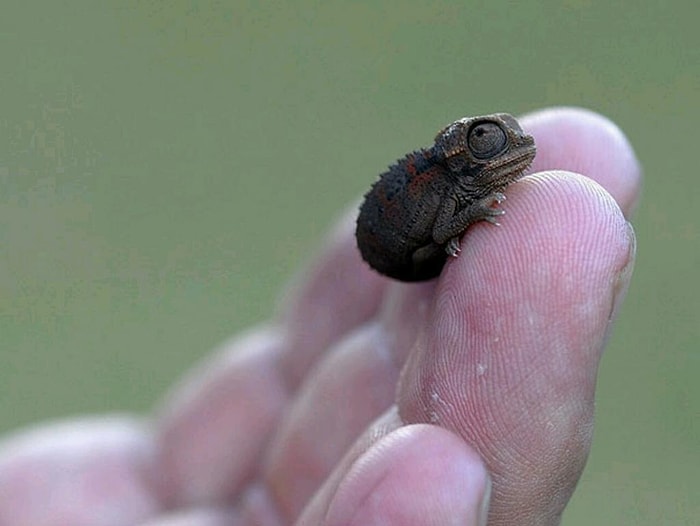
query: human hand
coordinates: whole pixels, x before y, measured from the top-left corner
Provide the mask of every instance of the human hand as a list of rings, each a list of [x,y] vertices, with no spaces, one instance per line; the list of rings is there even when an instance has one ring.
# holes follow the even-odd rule
[[[148,418],[108,417],[48,425],[7,438],[0,448],[0,525],[9,525],[262,525],[483,524],[487,508],[490,525],[557,524],[583,469],[590,445],[597,367],[609,330],[629,281],[634,258],[634,236],[626,220],[639,196],[640,171],[628,142],[614,125],[591,112],[555,108],[523,117],[523,127],[535,136],[538,152],[532,172],[556,169],[574,172],[536,173],[510,186],[501,229],[478,223],[465,233],[459,258],[450,259],[438,280],[410,285],[389,281],[370,270],[359,258],[353,236],[353,216],[346,217],[329,236],[325,248],[287,294],[274,320],[234,339],[186,377]]]

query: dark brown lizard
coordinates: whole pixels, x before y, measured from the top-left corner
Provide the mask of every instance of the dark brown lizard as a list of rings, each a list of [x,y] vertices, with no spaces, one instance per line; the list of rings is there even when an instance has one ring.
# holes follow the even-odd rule
[[[356,235],[358,246],[364,260],[373,268],[384,275],[403,281],[419,281],[431,279],[439,275],[448,256],[458,256],[459,238],[470,224],[485,220],[497,225],[497,218],[506,212],[495,207],[505,199],[503,190],[522,175],[534,158],[536,150],[533,138],[524,132],[515,118],[508,114],[497,114],[459,119],[439,132],[432,147],[411,152],[388,169],[366,194],[357,220]]]

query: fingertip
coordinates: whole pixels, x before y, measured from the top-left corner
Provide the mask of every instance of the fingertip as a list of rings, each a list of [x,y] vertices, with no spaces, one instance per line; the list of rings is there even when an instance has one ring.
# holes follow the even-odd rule
[[[638,202],[641,186],[642,172],[640,164],[628,139],[619,127],[607,117],[587,109],[574,107],[554,107],[527,114],[522,117],[523,128],[534,135],[538,150],[533,166],[533,172],[548,170],[564,170],[582,174],[598,182],[612,195],[628,218],[632,215]]]
[[[343,335],[370,318],[378,311],[388,280],[375,272],[362,260],[355,239],[355,220],[358,211],[356,205],[347,210],[330,230],[324,241],[321,251],[310,261],[306,269],[295,278],[280,300],[280,318],[287,329],[291,352],[282,357],[282,367],[292,386],[297,385],[321,353]]]
[[[400,428],[384,437],[356,460],[340,483],[330,503],[325,525],[347,525],[410,524],[433,525],[455,524],[478,525],[483,524],[490,491],[490,481],[485,467],[478,455],[454,434],[444,429],[427,425],[413,425]]]
[[[284,346],[282,333],[270,327],[262,326],[223,344],[220,349],[191,371],[167,393],[156,411],[157,466],[159,473],[159,489],[162,499],[173,507],[209,505],[223,501],[241,489],[252,477],[266,445],[272,429],[276,426],[288,399],[283,380],[277,370],[276,361]]]
[[[159,512],[162,506],[156,497],[154,463],[154,444],[147,426],[139,419],[115,415],[110,417],[87,418],[41,425],[12,435],[0,442],[0,524],[66,524],[79,525],[137,524]]]
[[[576,271],[582,280],[608,270],[620,274],[633,258],[634,236],[630,226],[613,197],[596,181],[578,174],[561,171],[550,171],[527,176],[510,188],[508,206],[502,220],[502,228],[494,229],[486,224],[477,225],[468,231],[463,239],[461,256],[450,262],[441,280],[439,291],[456,290],[466,285],[483,290],[485,284],[491,284],[495,292],[503,287],[516,286],[532,288],[531,293],[552,292],[551,287],[559,281],[565,283],[571,280],[571,272]],[[512,290],[500,290],[499,295],[509,296]]]

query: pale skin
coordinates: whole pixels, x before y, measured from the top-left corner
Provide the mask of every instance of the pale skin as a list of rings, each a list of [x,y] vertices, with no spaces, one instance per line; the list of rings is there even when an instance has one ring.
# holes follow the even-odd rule
[[[634,259],[634,236],[627,220],[639,196],[640,170],[630,146],[618,128],[597,114],[571,109],[550,109],[521,118],[524,129],[535,136],[538,152],[530,175],[508,187],[499,228],[485,222],[472,226],[462,240],[460,256],[450,259],[438,279],[420,284],[403,284],[381,277],[360,261],[353,234],[353,211],[338,223],[319,252],[285,295],[275,318],[230,341],[173,387],[149,416],[116,416],[50,424],[6,438],[0,445],[0,524],[4,525],[264,525],[478,525],[527,525],[557,525],[582,471],[590,447],[597,368],[611,326],[627,288]]]

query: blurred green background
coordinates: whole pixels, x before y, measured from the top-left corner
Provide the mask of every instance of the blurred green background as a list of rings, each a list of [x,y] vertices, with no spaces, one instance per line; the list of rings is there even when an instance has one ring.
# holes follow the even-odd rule
[[[638,235],[638,262],[628,299],[602,365],[597,401],[597,433],[589,464],[565,518],[565,524],[694,524],[700,514],[700,381],[699,328],[700,268],[697,165],[700,113],[699,10],[695,2],[493,2],[312,2],[280,3],[168,1],[3,3],[0,28],[0,432],[50,417],[111,410],[145,411],[181,373],[229,335],[268,316],[277,291],[311,254],[328,225],[395,157],[429,141],[440,127],[460,116],[502,110],[519,113],[550,105],[581,105],[607,114],[627,133],[645,169],[645,192],[634,222]]]

